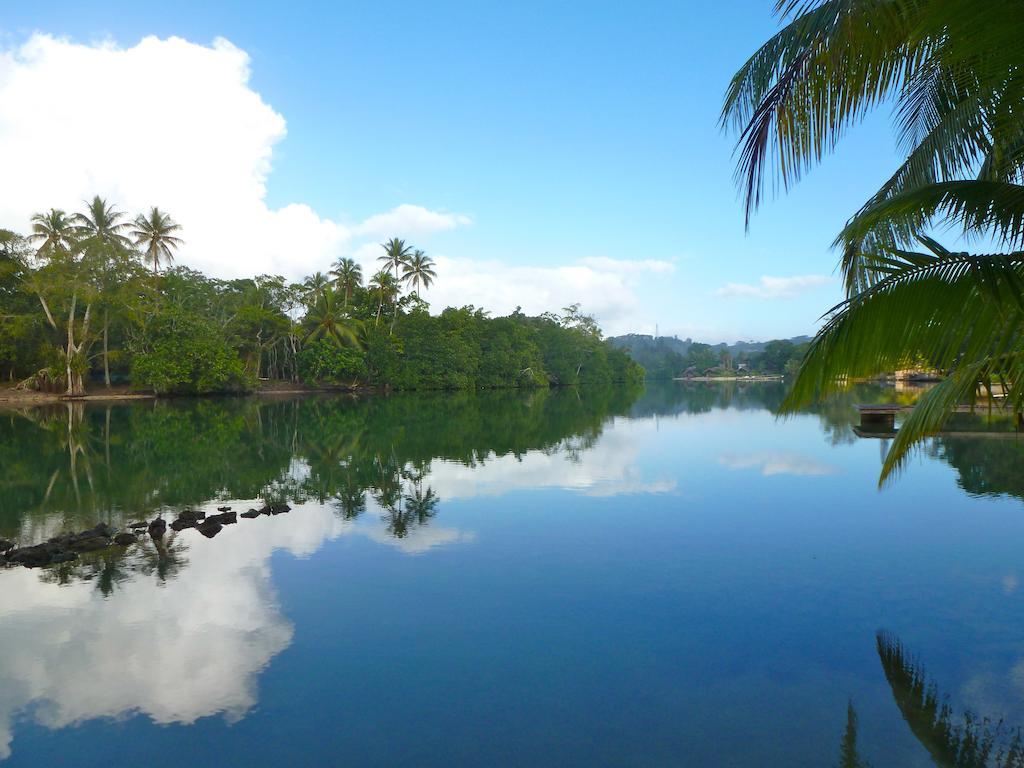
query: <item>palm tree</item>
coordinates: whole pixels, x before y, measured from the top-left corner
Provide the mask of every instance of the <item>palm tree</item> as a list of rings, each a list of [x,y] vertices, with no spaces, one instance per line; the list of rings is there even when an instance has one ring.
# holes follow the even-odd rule
[[[97,195],[86,204],[86,212],[74,215],[78,239],[78,245],[98,269],[96,273],[100,288],[99,300],[103,313],[103,364],[105,385],[109,388],[111,384],[109,365],[109,341],[110,313],[109,290],[116,279],[117,270],[115,262],[119,256],[130,252],[133,243],[125,233],[131,225],[122,219],[126,215]]]
[[[368,286],[370,290],[378,295],[379,303],[375,323],[379,323],[380,318],[385,304],[393,302],[397,295],[398,291],[397,283],[390,273],[385,270],[380,270],[372,277]]]
[[[386,269],[393,270],[396,283],[400,280],[400,271],[403,266],[407,264],[412,254],[412,246],[407,246],[404,240],[393,238],[387,242],[380,245],[385,253],[378,257],[378,261],[384,262]]]
[[[58,253],[70,253],[74,247],[76,239],[76,232],[73,220],[63,210],[52,208],[46,213],[36,213],[31,217],[32,227],[32,232],[29,236],[29,240],[40,244],[37,250],[37,256],[51,256]]]
[[[306,294],[307,303],[311,303],[316,301],[320,293],[331,284],[331,280],[321,272],[317,271],[312,275],[306,277],[302,284]]]
[[[326,338],[337,344],[347,344],[356,345],[358,341],[358,332],[354,324],[346,319],[342,310],[338,305],[338,292],[328,286],[324,286],[319,291],[304,320],[307,331],[303,339],[303,344],[322,338]]]
[[[1019,3],[1005,0],[978,3],[967,0],[850,0],[843,2],[778,0],[785,26],[753,55],[731,80],[721,119],[739,132],[737,179],[745,194],[747,221],[762,201],[768,179],[787,188],[837,144],[844,131],[879,103],[895,100],[897,131],[908,152],[905,161],[851,219],[836,239],[849,299],[833,309],[807,355],[784,407],[790,409],[836,390],[839,382],[898,368],[907,361],[924,358],[952,375],[923,396],[901,429],[883,466],[882,479],[901,465],[913,444],[939,429],[958,402],[975,399],[978,387],[999,379],[1010,382],[1008,403],[1019,413],[1024,406],[1024,172],[1024,54],[1019,44],[1024,18]],[[930,228],[944,221],[957,225],[966,233],[1002,242],[1009,252],[986,255],[950,252],[928,236]]]
[[[344,306],[346,309],[349,301],[356,288],[361,285],[362,277],[361,267],[352,258],[344,257],[337,260],[333,266],[330,273],[333,277],[335,283],[342,292],[344,299]]]
[[[404,240],[393,238],[386,243],[380,244],[385,253],[379,257],[377,261],[385,262],[385,269],[394,269],[394,288],[397,295],[401,280],[400,270],[407,265],[412,254],[412,246],[407,246]],[[393,314],[391,326],[391,331],[393,331],[398,309],[398,304],[396,300],[393,304]]]
[[[171,217],[154,206],[147,215],[139,215],[134,222],[135,229],[130,233],[135,239],[135,244],[144,248],[147,260],[152,261],[154,277],[157,275],[160,262],[169,264],[174,260],[173,251],[182,245],[184,241],[173,234],[183,229]]]
[[[436,277],[433,260],[421,250],[416,249],[404,267],[402,279],[412,285],[415,294],[418,299],[420,286],[428,289]]]
[[[83,248],[130,249],[132,244],[125,232],[131,225],[123,220],[125,214],[108,203],[97,195],[90,201],[86,202],[86,212],[74,214],[73,220],[78,233],[79,243]]]

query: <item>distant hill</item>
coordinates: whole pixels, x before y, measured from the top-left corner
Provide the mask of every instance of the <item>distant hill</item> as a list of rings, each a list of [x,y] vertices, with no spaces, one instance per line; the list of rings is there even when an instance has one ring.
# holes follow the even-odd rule
[[[660,336],[655,339],[652,335],[634,334],[626,334],[620,336],[608,337],[607,341],[616,347],[636,352],[659,349],[672,350],[684,356],[695,342],[690,338],[682,340],[674,336],[670,337]],[[733,344],[721,343],[709,345],[717,351],[725,348],[734,356],[742,352],[753,353],[763,352],[765,347],[769,342],[747,341],[737,341]],[[810,342],[813,337],[806,335],[801,335],[784,340],[795,345],[799,345]]]
[[[670,378],[683,372],[687,367],[692,366],[702,369],[718,364],[725,356],[732,363],[745,362],[753,368],[779,369],[783,366],[786,349],[796,351],[811,340],[811,336],[803,335],[781,340],[763,341],[738,341],[732,344],[722,343],[712,345],[696,342],[690,338],[682,340],[674,336],[654,336],[641,334],[628,334],[607,338],[610,344],[626,351],[647,370],[649,378]],[[772,354],[766,357],[764,353],[769,344],[773,345]],[[780,341],[785,349],[779,351]]]

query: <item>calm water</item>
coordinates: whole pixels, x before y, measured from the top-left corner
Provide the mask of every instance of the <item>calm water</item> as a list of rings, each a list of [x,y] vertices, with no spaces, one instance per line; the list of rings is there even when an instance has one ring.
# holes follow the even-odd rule
[[[443,765],[832,766],[854,750],[877,767],[942,765],[942,728],[929,727],[919,676],[949,705],[954,726],[966,712],[1024,726],[1024,448],[1011,439],[939,439],[882,492],[875,487],[885,441],[854,436],[852,403],[897,399],[893,391],[861,390],[823,410],[780,422],[770,413],[783,394],[778,386],[677,385],[646,390],[394,396],[367,400],[210,401],[44,409],[0,414],[0,535],[26,544],[105,520],[117,524],[186,506],[243,510],[267,500],[289,500],[291,514],[240,520],[209,541],[194,530],[51,569],[0,569],[0,755],[5,765]]]

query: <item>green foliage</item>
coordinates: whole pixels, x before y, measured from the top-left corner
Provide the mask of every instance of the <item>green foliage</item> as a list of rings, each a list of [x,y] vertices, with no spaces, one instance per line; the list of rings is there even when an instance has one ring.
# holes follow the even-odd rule
[[[302,348],[298,355],[298,369],[300,378],[306,383],[316,383],[321,382],[337,384],[350,384],[364,379],[367,372],[365,357],[361,352],[351,347],[340,346],[323,337]]]
[[[786,23],[733,77],[721,118],[740,132],[738,178],[746,193],[748,218],[761,199],[769,170],[787,186],[835,146],[845,130],[878,104],[894,100],[897,131],[907,159],[851,219],[837,238],[849,300],[832,310],[799,370],[787,408],[832,393],[853,378],[891,371],[923,359],[950,376],[923,396],[900,429],[883,466],[882,481],[905,462],[909,449],[939,429],[959,404],[974,401],[979,388],[998,380],[1007,388],[1006,407],[1016,413],[1024,410],[1024,173],[1024,54],[1019,42],[1024,32],[1024,8],[1014,0],[912,0],[829,2],[782,1],[777,6]],[[928,236],[940,223],[1003,245],[1011,252],[986,256],[949,252]],[[910,251],[922,242],[929,253]]]
[[[137,387],[151,389],[158,394],[200,394],[216,392],[240,392],[252,389],[254,382],[246,373],[242,360],[210,322],[200,317],[170,308],[155,317],[147,326],[146,335],[134,357],[131,372],[133,384]]]
[[[247,390],[262,378],[400,389],[457,389],[589,384],[642,381],[643,371],[627,355],[603,342],[596,320],[572,304],[560,315],[529,318],[518,311],[509,317],[493,319],[474,307],[448,308],[435,317],[419,294],[437,279],[432,258],[397,238],[382,245],[383,268],[364,287],[361,268],[351,258],[338,259],[328,274],[317,272],[298,284],[287,284],[281,276],[263,275],[248,279],[218,280],[184,267],[161,269],[181,243],[179,225],[157,207],[131,221],[114,206],[96,196],[79,215],[56,210],[34,216],[32,238],[38,246],[36,268],[29,267],[27,242],[13,233],[0,233],[0,298],[18,297],[17,313],[0,316],[0,362],[10,375],[28,375],[46,366],[48,380],[66,380],[68,394],[84,394],[86,378],[99,367],[107,380],[129,373],[135,387],[176,394]]]

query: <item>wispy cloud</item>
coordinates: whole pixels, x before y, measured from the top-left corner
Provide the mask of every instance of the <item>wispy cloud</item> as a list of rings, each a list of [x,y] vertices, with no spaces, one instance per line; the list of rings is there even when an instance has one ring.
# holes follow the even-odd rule
[[[462,214],[438,212],[416,205],[402,204],[386,212],[372,215],[354,229],[355,234],[375,237],[398,236],[410,236],[454,229],[471,223],[470,217]]]
[[[837,474],[839,470],[836,466],[822,462],[814,458],[796,453],[767,451],[755,453],[743,454],[724,453],[718,457],[719,463],[730,469],[736,470],[759,469],[763,476],[785,475],[806,476],[820,476]]]
[[[762,276],[757,284],[729,283],[716,291],[716,295],[723,297],[746,297],[762,299],[774,299],[791,298],[798,295],[835,282],[835,278],[827,275],[803,275],[787,277]]]
[[[668,274],[674,272],[676,266],[670,261],[649,259],[635,260],[623,260],[604,257],[588,257],[579,260],[580,264],[599,270],[626,274],[644,272]]]

